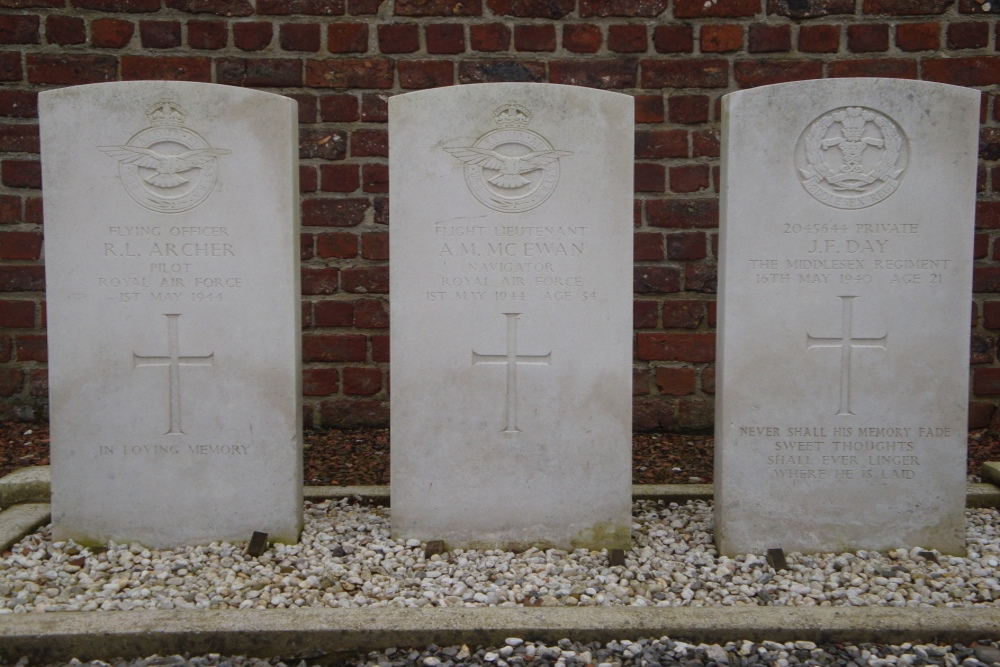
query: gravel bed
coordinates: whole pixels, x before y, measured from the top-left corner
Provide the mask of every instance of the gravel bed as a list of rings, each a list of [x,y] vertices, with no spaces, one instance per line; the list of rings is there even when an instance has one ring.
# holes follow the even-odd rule
[[[173,550],[150,551],[137,544],[88,550],[71,542],[52,543],[47,527],[21,540],[0,563],[0,614],[44,611],[162,609],[266,609],[302,607],[423,606],[589,606],[612,605],[659,606],[756,605],[949,606],[1000,605],[1000,512],[993,508],[967,510],[967,553],[962,557],[940,555],[920,549],[812,555],[787,554],[789,570],[774,571],[761,554],[719,558],[712,542],[712,503],[693,501],[685,504],[639,501],[633,505],[633,542],[624,566],[609,566],[606,551],[529,550],[519,553],[496,550],[456,550],[427,558],[419,541],[396,542],[390,538],[389,509],[341,500],[305,504],[306,525],[300,545],[274,545],[258,559],[247,555],[242,547],[224,543]]]

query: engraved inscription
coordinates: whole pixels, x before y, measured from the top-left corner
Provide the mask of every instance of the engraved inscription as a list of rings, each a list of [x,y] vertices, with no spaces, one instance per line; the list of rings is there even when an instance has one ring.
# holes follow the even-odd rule
[[[853,324],[852,315],[853,301],[858,296],[841,296],[842,302],[842,325],[840,338],[820,338],[807,334],[807,349],[822,348],[840,348],[841,352],[840,377],[840,404],[836,416],[853,415],[851,408],[851,389],[852,349],[857,348],[871,348],[886,349],[887,334],[877,338],[853,338]]]
[[[168,331],[168,351],[166,356],[154,356],[140,355],[133,352],[133,368],[152,366],[164,366],[168,368],[168,405],[169,427],[165,435],[183,435],[181,412],[181,399],[180,368],[187,366],[214,366],[214,352],[200,356],[182,356],[180,352],[178,324],[180,314],[166,314]]]
[[[831,111],[815,120],[803,131],[796,148],[795,161],[801,175],[801,183],[808,193],[823,204],[842,209],[857,209],[875,205],[890,196],[900,186],[900,178],[907,166],[909,153],[908,142],[898,125],[886,115],[872,109],[857,107],[845,107]]]
[[[183,125],[187,114],[177,103],[163,99],[149,108],[146,113],[151,126],[134,135],[123,145],[97,147],[102,152],[119,161],[119,175],[130,197],[144,208],[161,213],[178,213],[196,207],[212,193],[217,177],[217,157],[228,154],[229,150],[211,147],[206,140]]]
[[[540,355],[533,355],[517,354],[517,323],[520,313],[504,313],[507,323],[506,337],[507,341],[506,353],[497,355],[485,355],[472,351],[472,365],[491,364],[501,364],[506,365],[505,427],[502,432],[507,433],[519,433],[517,414],[517,365],[550,365],[551,352]]]
[[[559,179],[559,158],[574,154],[569,151],[557,150],[542,136],[526,128],[531,119],[531,111],[520,105],[512,102],[499,107],[494,114],[494,121],[500,127],[483,135],[470,146],[447,147],[443,149],[463,162],[466,182],[472,194],[483,204],[491,209],[508,213],[517,213],[533,209],[545,202],[555,190]]]

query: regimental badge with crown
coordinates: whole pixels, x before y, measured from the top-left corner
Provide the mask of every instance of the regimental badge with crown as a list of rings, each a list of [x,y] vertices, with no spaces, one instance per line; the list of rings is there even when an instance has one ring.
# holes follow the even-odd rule
[[[170,100],[161,100],[149,107],[145,113],[151,126],[133,135],[125,145],[97,147],[101,151],[118,160],[120,177],[129,195],[140,205],[151,210],[164,213],[178,213],[195,207],[207,198],[215,186],[218,168],[216,158],[231,153],[227,149],[212,148],[205,139],[184,126],[187,114],[179,104]]]
[[[494,210],[511,213],[517,213],[533,209],[547,200],[555,190],[559,177],[559,159],[574,154],[569,151],[557,150],[543,137],[527,128],[532,115],[527,108],[511,101],[495,109],[493,119],[498,128],[483,135],[468,147],[444,147],[446,151],[463,162],[465,178],[470,191],[481,203]]]
[[[901,130],[893,120],[878,111],[859,107],[844,107],[825,114],[810,124],[800,137],[796,151],[796,162],[802,177],[802,184],[813,197],[825,204],[838,208],[851,209],[862,208],[876,204],[891,195],[899,186],[908,161],[908,144]]]

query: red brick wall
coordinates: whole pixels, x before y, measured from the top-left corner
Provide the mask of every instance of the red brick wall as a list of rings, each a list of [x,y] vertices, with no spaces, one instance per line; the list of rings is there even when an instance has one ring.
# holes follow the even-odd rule
[[[635,294],[635,424],[638,429],[709,429],[712,424],[719,159],[719,100],[726,92],[771,83],[818,77],[891,76],[944,82],[983,89],[971,362],[971,427],[980,428],[1000,420],[1000,366],[996,354],[1000,323],[1000,37],[997,0],[500,0],[0,0],[0,416],[43,416],[46,398],[43,232],[36,103],[37,91],[73,84],[151,78],[180,79],[252,87],[293,96],[300,104],[301,142],[304,393],[307,425],[384,424],[388,419],[387,96],[427,87],[493,81],[536,81],[608,88],[636,97]]]

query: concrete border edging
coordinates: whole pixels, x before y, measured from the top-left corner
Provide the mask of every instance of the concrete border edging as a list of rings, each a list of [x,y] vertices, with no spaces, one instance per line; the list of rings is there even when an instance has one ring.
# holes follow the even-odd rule
[[[1000,608],[769,607],[579,608],[458,608],[404,609],[383,607],[358,609],[307,609],[252,611],[226,610],[204,611],[59,612],[5,615],[0,626],[0,660],[15,662],[23,656],[38,662],[146,657],[151,655],[198,654],[212,653],[292,659],[377,650],[393,647],[438,645],[501,646],[507,636],[554,644],[562,638],[585,642],[664,637],[696,643],[723,643],[742,640],[783,642],[805,640],[817,643],[963,643],[996,638],[1000,632]]]

